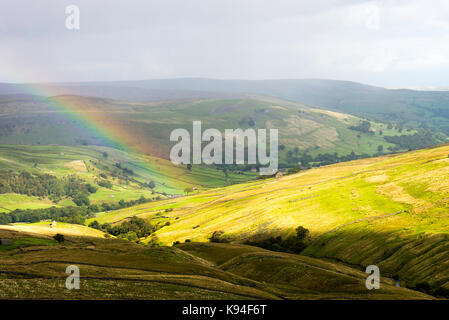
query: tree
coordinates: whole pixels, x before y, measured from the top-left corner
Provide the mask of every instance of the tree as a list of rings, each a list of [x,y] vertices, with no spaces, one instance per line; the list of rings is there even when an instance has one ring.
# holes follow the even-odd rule
[[[298,226],[296,229],[296,236],[297,240],[302,241],[307,240],[309,236],[309,230],[301,226]]]
[[[96,187],[91,185],[92,184],[86,184],[87,189],[89,193],[94,193],[98,190],[97,189]]]
[[[76,195],[73,199],[73,202],[78,206],[86,205],[87,207],[90,203],[90,201],[86,194],[81,194],[77,196]]]
[[[108,154],[105,150],[105,152],[103,152],[103,156],[106,160],[108,158]]]
[[[65,240],[65,238],[63,234],[58,234],[60,233],[56,234],[53,238],[59,243],[63,243]]]
[[[229,241],[229,239],[228,238],[223,236],[224,235],[224,231],[214,231],[210,238],[209,237],[210,242],[219,243],[228,243]]]
[[[137,232],[131,231],[126,234],[126,238],[130,241],[134,241],[138,239],[138,237],[136,233]]]
[[[148,184],[149,188],[154,189],[155,187],[155,182],[154,181],[150,181]]]
[[[382,152],[383,150],[383,145],[379,145],[377,148],[378,152]]]
[[[100,229],[100,225],[98,221],[96,220],[95,220],[89,224],[88,227],[96,229]]]
[[[362,121],[359,125],[355,126],[349,126],[348,128],[352,130],[359,131],[365,133],[369,133],[370,131],[371,123],[368,121]]]
[[[190,186],[189,186],[185,188],[184,191],[186,194],[187,195],[192,192],[193,192],[193,188]]]
[[[295,147],[294,150],[296,157],[298,156],[299,151],[299,147]]]

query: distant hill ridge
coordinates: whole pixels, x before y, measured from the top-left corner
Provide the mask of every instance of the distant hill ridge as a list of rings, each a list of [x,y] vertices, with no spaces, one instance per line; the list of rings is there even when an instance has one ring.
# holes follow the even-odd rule
[[[100,97],[123,100],[136,101],[154,101],[172,99],[243,97],[241,95],[254,94],[270,96],[328,109],[335,110],[363,117],[367,117],[380,121],[387,121],[415,127],[429,127],[449,135],[449,91],[418,91],[406,89],[389,89],[348,81],[316,79],[244,80],[225,80],[202,78],[179,78],[174,79],[139,80],[131,81],[74,82],[41,84],[18,84],[0,83],[0,94],[23,94],[40,92],[45,95],[54,95],[69,94]]]

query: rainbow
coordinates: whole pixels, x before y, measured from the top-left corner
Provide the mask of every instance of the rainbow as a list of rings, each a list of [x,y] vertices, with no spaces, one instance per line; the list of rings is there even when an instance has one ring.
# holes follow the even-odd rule
[[[189,183],[179,179],[181,169],[172,165],[166,160],[160,159],[156,160],[150,156],[155,151],[155,147],[148,141],[142,142],[145,138],[133,132],[121,125],[120,120],[113,116],[94,108],[87,103],[83,103],[85,97],[72,95],[56,95],[51,90],[51,85],[23,84],[18,84],[27,94],[46,97],[52,101],[51,106],[60,111],[65,116],[80,123],[88,130],[89,134],[107,142],[107,145],[125,152],[135,159],[144,159],[139,161],[133,162],[133,165],[145,170],[156,184],[156,189],[163,190],[169,192],[181,193],[184,187]]]

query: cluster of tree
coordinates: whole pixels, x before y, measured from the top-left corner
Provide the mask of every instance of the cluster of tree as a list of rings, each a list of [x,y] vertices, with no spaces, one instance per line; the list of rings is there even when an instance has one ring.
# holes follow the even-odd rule
[[[371,123],[368,121],[362,121],[359,125],[353,126],[349,126],[348,128],[352,130],[358,131],[364,133],[368,133],[373,134],[374,132],[370,130],[371,128]]]
[[[89,194],[97,192],[97,188],[83,181],[75,176],[70,176],[60,179],[54,176],[47,174],[34,174],[24,171],[19,173],[11,171],[2,170],[0,173],[0,194],[13,193],[24,194],[30,196],[47,197],[53,201],[56,202],[65,197],[71,198],[78,205],[89,205],[89,201],[88,198]]]
[[[86,217],[90,217],[92,212],[93,212],[90,207],[84,206],[80,207],[71,206],[67,207],[60,207],[62,208],[55,207],[40,209],[28,209],[24,210],[18,209],[8,213],[0,213],[0,224],[5,224],[21,222],[26,222],[31,223],[38,222],[42,220],[52,220],[69,223],[78,224],[84,224]]]
[[[25,222],[32,223],[47,219],[74,224],[84,224],[87,218],[92,218],[95,213],[119,209],[133,206],[139,204],[153,201],[153,199],[146,198],[142,196],[140,199],[127,201],[121,200],[117,203],[103,203],[100,205],[95,204],[86,206],[86,205],[79,207],[72,206],[64,207],[54,207],[38,209],[17,209],[8,213],[0,213],[0,224],[6,224],[20,222]],[[156,201],[160,199],[159,195],[156,199]]]
[[[255,126],[255,122],[253,118],[248,116],[247,116],[243,117],[243,118],[239,120],[239,125],[242,126],[246,126],[253,127]]]
[[[99,180],[95,182],[97,183],[97,184],[102,187],[109,189],[111,189],[113,186],[111,182],[107,180]]]
[[[297,165],[299,162],[301,167],[306,168],[315,165],[327,165],[346,161],[350,161],[370,157],[366,154],[362,154],[358,155],[353,151],[346,155],[339,156],[336,152],[332,154],[330,153],[321,153],[314,157],[313,157],[306,152],[304,153],[293,155],[293,152],[289,151],[287,154],[287,163],[290,167],[292,163],[293,164]]]
[[[181,242],[180,241],[176,241],[171,244],[174,246],[175,246],[179,244],[181,244]],[[186,239],[185,242],[185,243],[189,243],[192,241],[190,239]]]
[[[133,170],[127,168],[122,166],[120,163],[115,163],[114,166],[121,170],[125,175],[134,175],[134,174]]]
[[[247,241],[246,244],[263,248],[268,250],[282,252],[295,253],[299,253],[303,251],[306,247],[310,239],[309,230],[301,226],[296,228],[296,235],[288,237],[284,239],[280,236],[276,237],[270,237],[270,238],[258,241]]]
[[[437,283],[431,284],[427,282],[416,282],[418,283],[413,283],[407,286],[408,287],[414,290],[423,292],[433,296],[440,297],[449,298],[449,289],[446,288]]]
[[[156,186],[154,181],[150,181],[147,183],[143,183],[143,186],[147,188],[154,189],[155,187]]]
[[[427,130],[420,130],[419,132],[412,135],[388,136],[384,136],[385,141],[398,145],[402,149],[411,150],[433,146],[443,142],[445,138],[434,134]]]
[[[210,238],[209,237],[210,242],[219,243],[228,243],[230,242],[230,238],[224,235],[224,231],[220,231],[222,230],[218,231],[214,231]]]
[[[107,223],[100,225],[97,220],[95,220],[89,224],[89,227],[101,230],[115,236],[133,241],[143,237],[147,237],[158,229],[143,219],[134,216],[130,219],[118,225],[112,226]]]

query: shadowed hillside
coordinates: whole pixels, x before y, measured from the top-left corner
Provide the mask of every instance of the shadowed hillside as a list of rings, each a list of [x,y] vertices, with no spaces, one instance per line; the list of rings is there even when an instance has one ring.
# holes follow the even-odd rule
[[[432,297],[417,292],[393,286],[393,282],[388,279],[381,279],[381,290],[367,290],[364,285],[366,274],[356,270],[334,263],[330,263],[310,258],[276,253],[253,247],[224,244],[220,245],[198,244],[180,245],[176,247],[149,248],[122,240],[66,236],[64,243],[58,243],[51,238],[40,235],[7,231],[0,228],[0,237],[10,239],[13,244],[0,246],[0,298],[5,299],[229,299],[368,299],[428,299]],[[65,285],[66,275],[65,270],[68,265],[77,265],[80,271],[80,290],[66,290]],[[221,259],[218,263],[216,257]]]

